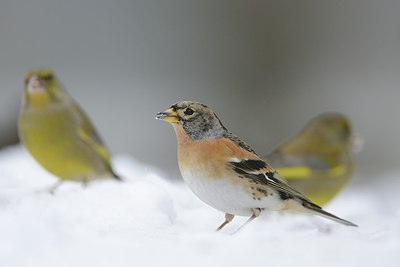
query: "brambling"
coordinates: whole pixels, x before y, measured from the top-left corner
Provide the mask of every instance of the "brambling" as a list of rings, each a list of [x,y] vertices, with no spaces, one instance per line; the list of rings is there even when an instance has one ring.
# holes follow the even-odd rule
[[[60,179],[50,191],[52,193],[62,181],[66,180],[87,183],[94,179],[109,178],[120,179],[113,171],[110,160],[110,155],[88,117],[75,101],[70,97],[55,75],[53,71],[45,69],[39,69],[28,72],[25,76],[25,86],[21,110],[19,116],[18,128],[20,140],[24,146],[37,162],[45,169]]]
[[[346,185],[352,176],[354,168],[355,151],[357,147],[356,138],[352,133],[350,123],[344,115],[337,113],[324,113],[310,121],[300,132],[300,133],[274,150],[267,156],[263,158],[277,169],[279,173],[288,180],[293,187],[308,196],[310,200],[319,205],[324,205],[336,196],[339,191]]]
[[[250,217],[241,228],[259,216],[263,210],[286,211],[292,211],[319,215],[348,226],[357,226],[352,223],[327,212],[309,200],[302,194],[293,188],[269,165],[258,156],[255,151],[238,137],[225,128],[215,113],[207,106],[198,102],[186,101],[180,101],[173,105],[165,111],[157,114],[156,119],[166,121],[172,125],[176,133],[178,146],[178,163],[183,178],[195,195],[207,204],[225,213],[225,221],[217,228],[217,232],[231,222],[236,215]]]

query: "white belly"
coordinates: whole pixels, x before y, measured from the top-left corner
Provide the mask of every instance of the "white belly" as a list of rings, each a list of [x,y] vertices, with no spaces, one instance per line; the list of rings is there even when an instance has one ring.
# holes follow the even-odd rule
[[[276,193],[271,196],[266,196],[259,199],[254,199],[249,190],[246,189],[242,183],[231,183],[227,178],[215,179],[204,178],[199,172],[183,170],[181,171],[183,178],[194,194],[207,204],[225,213],[243,216],[251,216],[253,211],[252,210],[256,208],[272,210],[280,210],[284,207],[284,203]]]

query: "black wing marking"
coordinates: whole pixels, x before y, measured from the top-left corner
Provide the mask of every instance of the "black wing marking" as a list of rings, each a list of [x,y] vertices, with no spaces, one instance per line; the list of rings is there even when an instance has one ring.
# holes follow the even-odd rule
[[[229,167],[241,177],[246,178],[250,180],[254,183],[269,186],[277,190],[279,194],[282,199],[297,198],[309,202],[307,198],[299,192],[292,188],[274,169],[265,162],[261,160],[253,159],[247,159],[240,161],[231,161],[227,163]]]

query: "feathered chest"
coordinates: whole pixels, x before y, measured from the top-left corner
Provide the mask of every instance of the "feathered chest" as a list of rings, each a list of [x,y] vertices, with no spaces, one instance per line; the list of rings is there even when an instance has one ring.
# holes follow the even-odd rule
[[[233,159],[246,157],[247,158],[253,156],[248,152],[239,148],[230,140],[226,138],[214,138],[198,140],[194,140],[187,136],[183,130],[176,127],[175,130],[177,135],[178,147],[178,158],[179,166],[183,176],[186,174],[191,177],[202,176],[206,176],[212,179],[220,179],[233,170],[226,164]]]

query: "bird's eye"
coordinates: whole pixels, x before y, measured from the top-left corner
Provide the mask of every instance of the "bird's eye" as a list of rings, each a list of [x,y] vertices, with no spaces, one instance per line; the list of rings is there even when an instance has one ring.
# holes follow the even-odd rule
[[[48,74],[44,75],[42,79],[48,81],[52,79],[53,79],[53,75],[51,74]]]
[[[184,112],[184,114],[189,116],[193,114],[194,112],[194,110],[190,108],[186,108]]]

